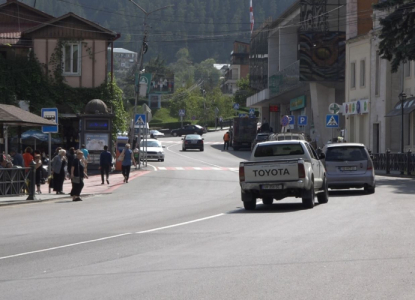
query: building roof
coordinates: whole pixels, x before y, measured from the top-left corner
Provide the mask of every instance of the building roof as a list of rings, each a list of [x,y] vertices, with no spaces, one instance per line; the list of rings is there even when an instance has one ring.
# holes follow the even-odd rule
[[[26,111],[16,106],[3,104],[0,104],[0,124],[3,124],[15,126],[20,126],[49,125],[57,125],[53,122],[45,119],[40,116],[34,114]]]
[[[138,52],[134,52],[123,48],[114,48],[113,51],[115,53],[133,54],[135,54]]]
[[[53,19],[54,17],[40,10],[25,4],[17,0],[7,0],[7,2],[3,4],[0,5],[0,10],[8,6],[13,5],[17,5],[24,8],[29,10],[39,15],[48,19]]]
[[[214,64],[213,66],[218,70],[220,70],[225,67],[229,67],[231,65],[227,64]]]
[[[40,29],[48,26],[52,26],[56,23],[70,17],[72,17],[93,27],[98,31],[108,35],[112,36],[114,40],[118,38],[120,36],[116,32],[112,31],[101,26],[96,23],[81,17],[74,13],[70,12],[60,17],[56,18],[53,19],[48,22],[41,24],[35,27],[29,29],[24,32],[24,34],[32,33]]]

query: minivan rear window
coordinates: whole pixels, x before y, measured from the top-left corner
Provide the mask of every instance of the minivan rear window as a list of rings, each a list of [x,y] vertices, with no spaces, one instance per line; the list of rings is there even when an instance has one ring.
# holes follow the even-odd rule
[[[339,147],[329,147],[327,150],[326,154],[325,161],[360,161],[367,160],[368,158],[367,154],[364,148],[365,147],[349,146],[343,146]]]
[[[255,152],[255,157],[281,156],[298,155],[304,154],[304,151],[301,145],[302,144],[288,144],[268,145],[264,145],[258,144],[258,145]]]

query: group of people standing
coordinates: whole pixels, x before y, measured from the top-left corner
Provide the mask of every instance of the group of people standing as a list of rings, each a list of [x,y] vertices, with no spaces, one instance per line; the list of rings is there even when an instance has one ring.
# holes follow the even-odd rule
[[[51,170],[53,173],[53,190],[58,194],[64,194],[63,189],[63,184],[66,177],[69,177],[71,180],[72,185],[72,189],[70,193],[74,201],[82,201],[80,195],[84,186],[84,178],[88,178],[87,171],[87,161],[89,154],[88,150],[82,144],[81,149],[75,150],[72,146],[68,152],[60,147],[57,148],[54,156],[51,162]],[[68,175],[66,174],[65,167],[67,171]]]

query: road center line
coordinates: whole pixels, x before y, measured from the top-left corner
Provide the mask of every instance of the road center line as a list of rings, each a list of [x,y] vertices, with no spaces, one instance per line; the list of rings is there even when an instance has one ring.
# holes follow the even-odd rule
[[[176,224],[153,229],[142,231],[136,232],[136,234],[140,234],[152,232],[172,228],[189,224],[199,222],[210,219],[218,217],[225,215],[226,214],[223,213],[219,214],[203,218],[190,221]]]
[[[112,239],[121,237],[134,234],[134,233],[123,233],[121,234],[115,235],[86,241],[75,243],[59,246],[43,249],[32,251],[5,256],[0,258],[0,260],[3,260],[17,257],[26,256],[33,254],[46,252],[60,249],[72,247],[85,244],[97,242]],[[135,232],[137,234],[141,234],[153,232],[162,230],[176,227],[190,224],[207,220],[225,215],[224,213],[211,216],[190,221],[171,225],[152,229],[143,231]]]

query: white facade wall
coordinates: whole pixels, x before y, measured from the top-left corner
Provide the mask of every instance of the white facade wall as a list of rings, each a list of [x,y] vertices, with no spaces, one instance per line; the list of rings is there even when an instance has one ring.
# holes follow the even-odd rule
[[[371,87],[370,81],[371,67],[370,59],[371,53],[371,42],[369,34],[364,36],[350,40],[346,43],[346,64],[345,87],[345,94],[346,102],[351,102],[359,100],[370,99]],[[362,114],[348,115],[346,117],[346,140],[349,142],[356,142],[365,144],[370,149],[370,130],[369,126],[370,120],[369,116],[370,112],[370,107],[369,109],[369,113]],[[355,67],[353,75],[351,66],[353,63]]]

